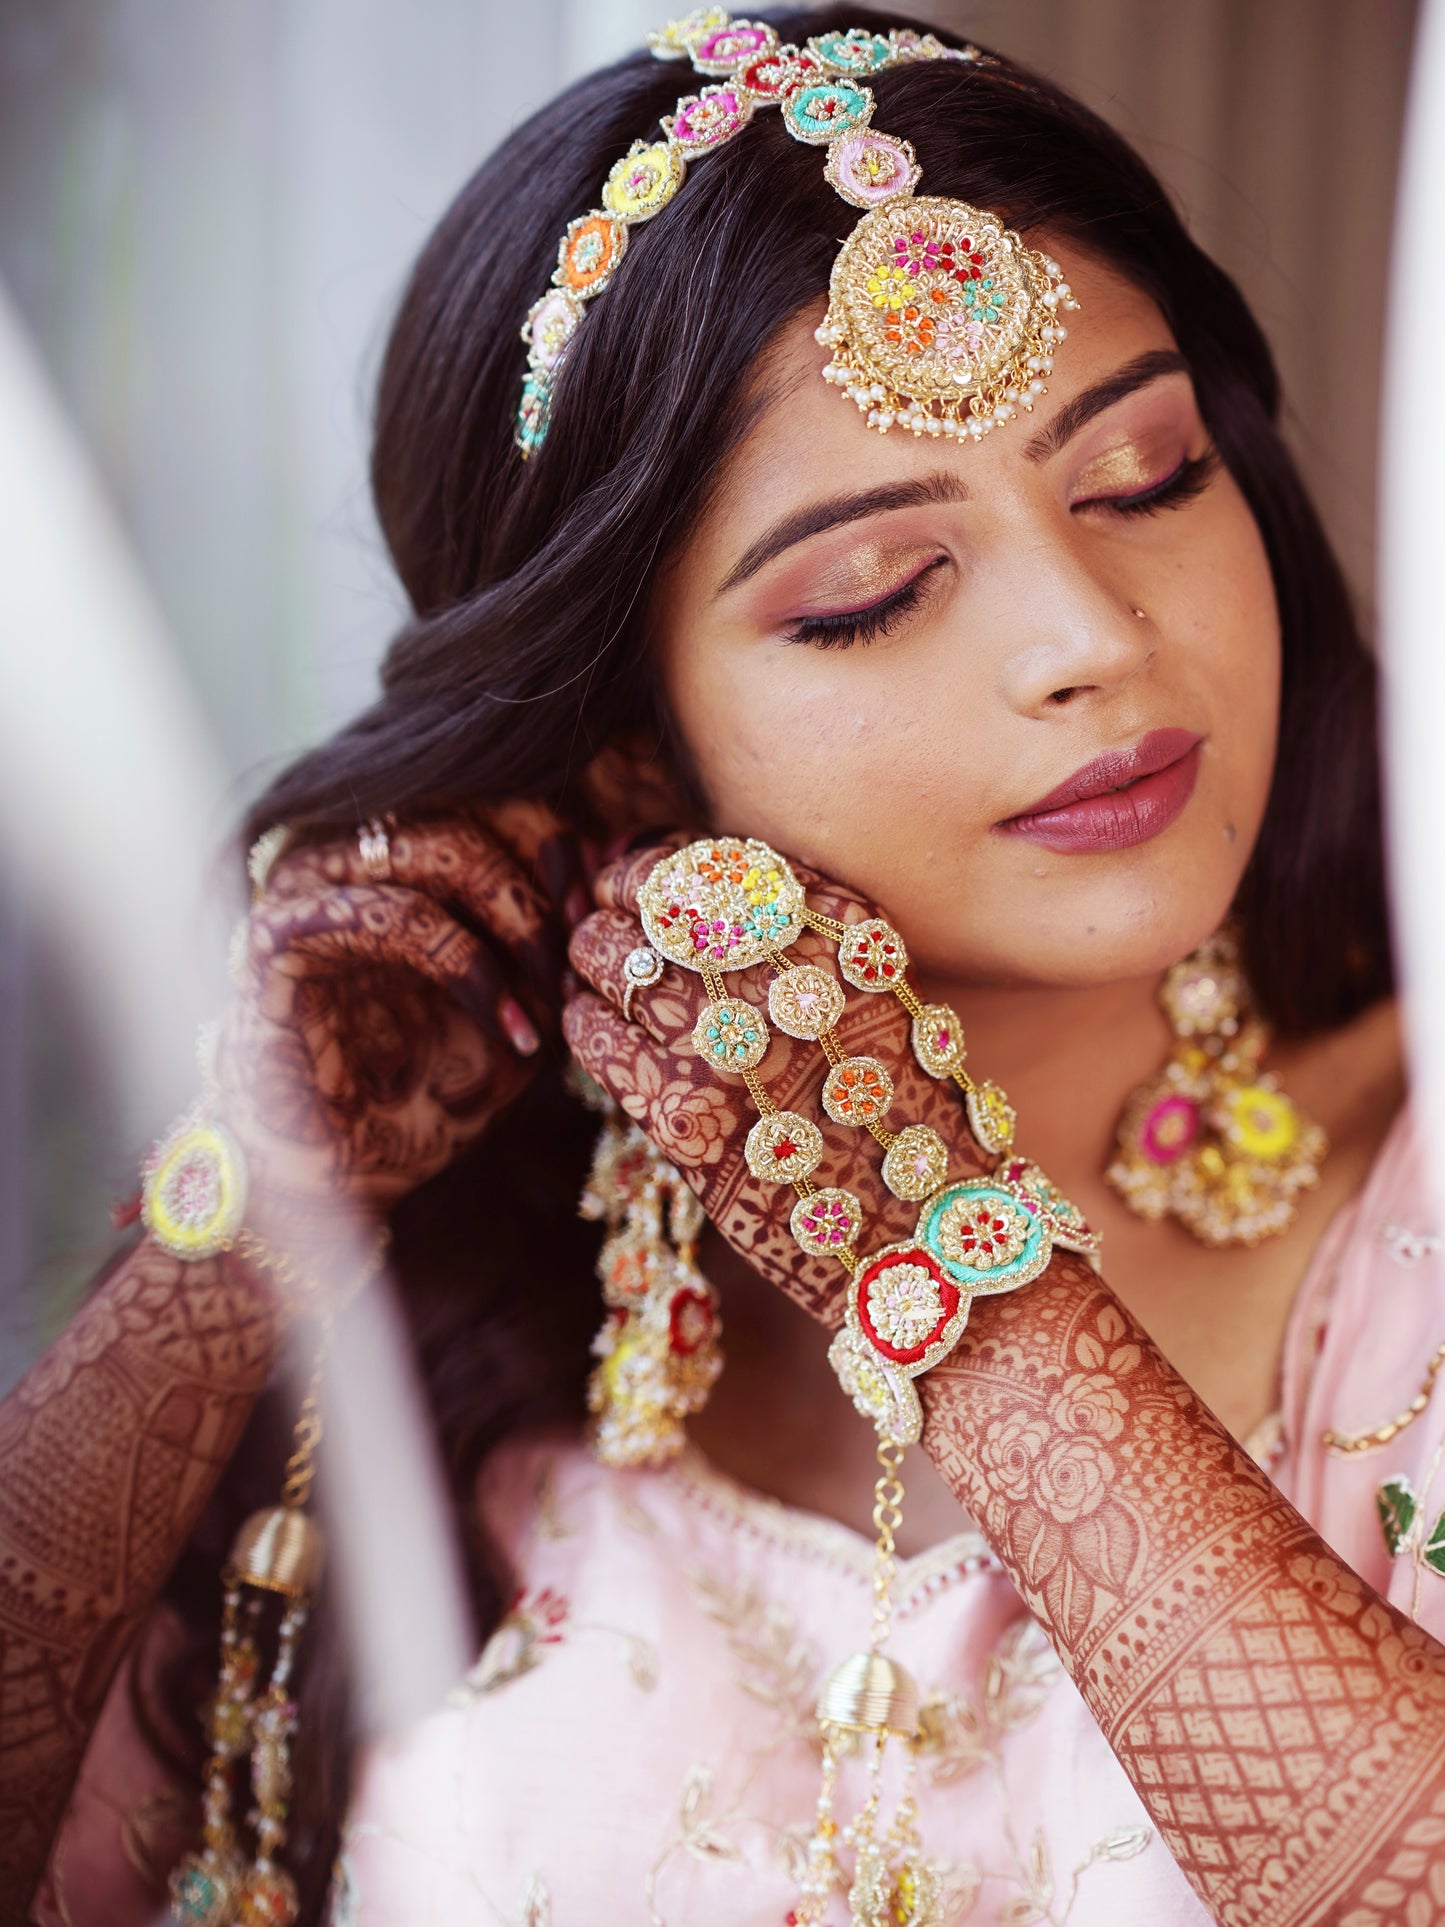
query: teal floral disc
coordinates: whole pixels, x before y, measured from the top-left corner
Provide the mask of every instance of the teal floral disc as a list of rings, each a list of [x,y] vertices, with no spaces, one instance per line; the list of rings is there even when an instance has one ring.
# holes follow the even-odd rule
[[[1045,1269],[1053,1252],[1050,1230],[1015,1194],[994,1180],[983,1178],[950,1185],[933,1197],[920,1214],[915,1235],[956,1282],[972,1293],[1003,1293],[1029,1283]]]
[[[766,1053],[770,1041],[766,1024],[761,1012],[740,998],[707,1003],[697,1021],[692,1038],[695,1051],[720,1070],[739,1073],[756,1068]]]
[[[888,66],[892,60],[894,51],[887,36],[864,29],[828,32],[809,40],[807,46],[830,71],[856,75],[867,75]]]
[[[785,96],[782,103],[784,120],[792,136],[805,144],[824,145],[867,126],[875,106],[871,90],[846,79],[839,78],[816,82],[794,89]]]

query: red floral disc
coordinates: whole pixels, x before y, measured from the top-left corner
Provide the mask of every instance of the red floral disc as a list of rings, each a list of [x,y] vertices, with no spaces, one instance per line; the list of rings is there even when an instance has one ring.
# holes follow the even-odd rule
[[[956,1320],[965,1296],[933,1255],[919,1245],[903,1244],[885,1248],[858,1268],[850,1292],[850,1303],[860,1331],[870,1345],[887,1360],[912,1374],[923,1371],[949,1350],[962,1326]]]
[[[839,946],[839,967],[844,978],[857,989],[874,992],[886,991],[902,981],[908,961],[908,954],[902,936],[882,919],[873,919],[851,927]]]
[[[669,1310],[669,1348],[676,1354],[687,1356],[699,1349],[712,1335],[715,1323],[713,1308],[706,1294],[691,1287],[682,1287],[673,1296]]]

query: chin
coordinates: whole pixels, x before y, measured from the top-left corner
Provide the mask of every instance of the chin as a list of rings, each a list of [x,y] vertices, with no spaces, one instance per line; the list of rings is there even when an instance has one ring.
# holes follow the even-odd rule
[[[930,974],[983,984],[1087,988],[1157,976],[1198,947],[1227,917],[1243,870],[1239,863],[1200,865],[1178,859],[1156,875],[1031,878],[1006,892],[962,892],[962,901],[1007,903],[1005,913],[963,923],[951,914],[944,923],[937,906],[903,923],[920,966]]]

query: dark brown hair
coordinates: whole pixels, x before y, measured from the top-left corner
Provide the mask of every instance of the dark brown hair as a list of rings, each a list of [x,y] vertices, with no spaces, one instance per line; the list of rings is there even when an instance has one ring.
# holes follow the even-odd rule
[[[651,583],[694,523],[759,402],[751,374],[779,327],[822,296],[848,214],[824,180],[819,155],[793,142],[772,113],[697,167],[663,217],[635,231],[612,288],[593,305],[559,380],[546,446],[525,465],[512,439],[524,362],[518,326],[549,277],[564,224],[593,206],[607,168],[685,92],[687,70],[639,55],[577,84],[505,141],[463,189],[422,253],[397,316],[381,380],[372,475],[382,525],[414,612],[387,655],[375,704],[279,778],[256,807],[249,832],[279,821],[348,835],[370,815],[527,794],[577,813],[579,776],[594,753],[642,721],[669,740],[645,635]],[[974,65],[926,61],[876,78],[881,122],[913,141],[931,193],[963,196],[1064,251],[1073,240],[1155,300],[1189,363],[1206,424],[1260,524],[1273,571],[1283,634],[1282,724],[1273,794],[1237,905],[1254,985],[1267,1017],[1297,1036],[1336,1026],[1391,988],[1383,884],[1373,674],[1340,572],[1278,431],[1279,385],[1267,344],[1234,284],[1191,241],[1156,178],[1113,130],[1067,95],[1001,58]],[[589,1135],[585,1116],[565,1099],[556,1058],[521,1101],[552,1163],[520,1167],[512,1122],[395,1213],[396,1258],[470,1557],[479,1632],[496,1623],[504,1585],[471,1524],[475,1471],[491,1446],[522,1422],[580,1410],[590,1306],[589,1240],[573,1215]],[[293,1827],[307,1919],[317,1918],[348,1784],[344,1691],[324,1637],[310,1641]],[[197,1634],[188,1666],[174,1671],[172,1701],[193,1711],[214,1655],[217,1570],[236,1519],[274,1490],[285,1409],[265,1405],[171,1588]],[[921,26],[897,15],[833,8],[768,16],[786,39],[852,25]],[[512,1286],[523,1243],[557,1283],[543,1318]]]

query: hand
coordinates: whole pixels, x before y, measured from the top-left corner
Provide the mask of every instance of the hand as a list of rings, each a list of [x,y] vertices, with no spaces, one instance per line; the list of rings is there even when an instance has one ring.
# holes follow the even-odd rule
[[[757,1113],[742,1077],[720,1072],[694,1054],[691,1033],[708,995],[700,975],[669,962],[657,985],[633,992],[630,1022],[623,1017],[624,958],[646,939],[638,914],[638,890],[656,862],[684,839],[636,854],[602,872],[594,886],[599,909],[575,930],[569,950],[574,967],[592,988],[569,1001],[563,1016],[565,1038],[579,1062],[687,1177],[713,1223],[750,1265],[830,1326],[840,1320],[845,1272],[836,1262],[804,1253],[791,1236],[792,1186],[760,1183],[749,1172],[742,1147]],[[828,1148],[812,1182],[848,1188],[865,1208],[859,1254],[912,1235],[919,1207],[893,1197],[881,1177],[882,1149],[866,1131],[835,1125],[822,1112],[819,1096],[828,1066],[818,1043],[797,1041],[770,1024],[772,1042],[757,1072],[777,1108],[795,1110],[820,1125]],[[896,1095],[885,1121],[894,1132],[914,1123],[929,1125],[949,1147],[951,1178],[973,1177],[989,1163],[969,1132],[958,1088],[925,1074],[910,1049],[911,1018],[893,995],[861,993],[845,986],[848,1003],[837,1030],[846,1051],[879,1058],[894,1078]],[[856,894],[794,864],[811,907],[841,922],[859,922],[879,912]],[[837,946],[810,929],[788,950],[791,959],[836,971]],[[728,990],[766,1011],[770,968],[763,966],[726,976]]]
[[[251,911],[238,972],[240,994],[224,1025],[218,1066],[225,1117],[244,1145],[261,1208],[280,1200],[357,1201],[383,1208],[443,1168],[523,1088],[545,1031],[554,1031],[560,1006],[566,915],[586,901],[575,842],[542,805],[520,804],[404,825],[390,830],[385,879],[367,873],[357,838],[300,847],[278,859]]]

